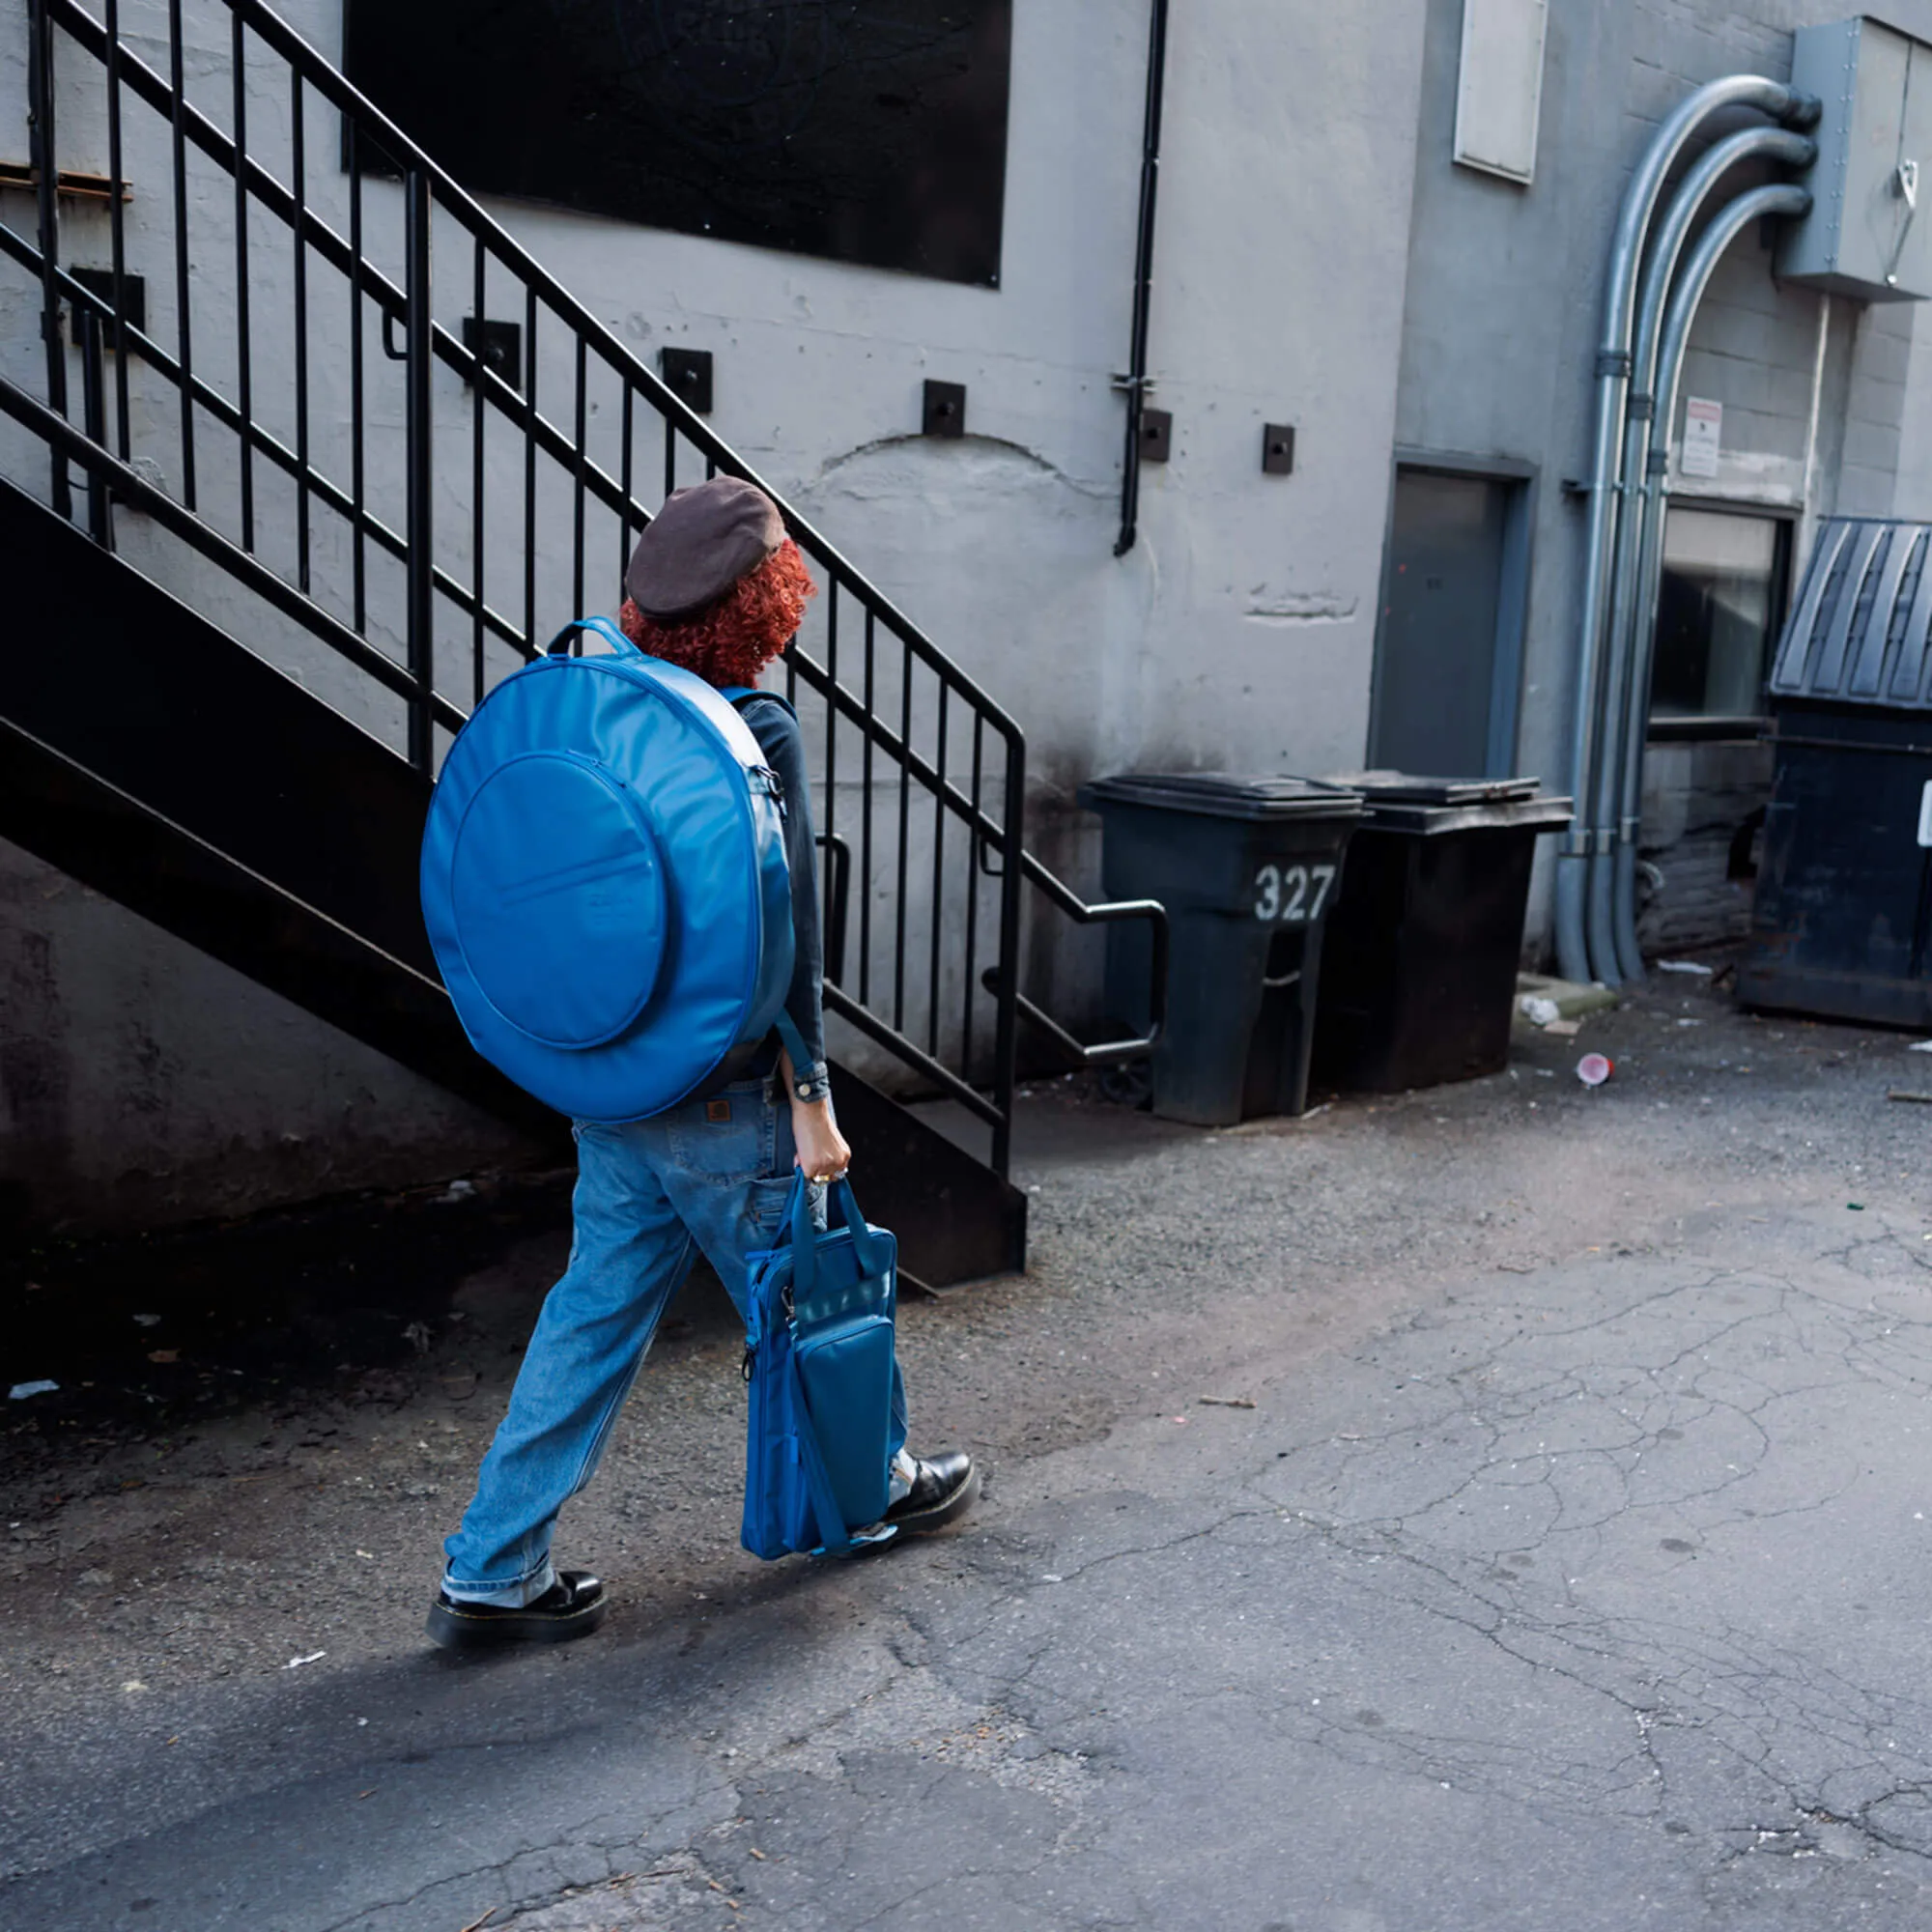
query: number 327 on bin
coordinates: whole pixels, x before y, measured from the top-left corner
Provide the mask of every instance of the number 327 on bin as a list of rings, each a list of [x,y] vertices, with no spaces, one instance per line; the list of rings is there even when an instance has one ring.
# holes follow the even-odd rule
[[[1254,916],[1263,923],[1308,923],[1321,917],[1338,869],[1332,865],[1276,867],[1272,864],[1262,866],[1255,877]]]

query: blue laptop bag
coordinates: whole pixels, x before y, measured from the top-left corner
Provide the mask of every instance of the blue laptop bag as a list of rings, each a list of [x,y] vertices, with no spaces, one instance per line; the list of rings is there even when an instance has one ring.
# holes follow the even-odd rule
[[[542,656],[499,683],[473,712],[445,757],[425,828],[419,877],[425,927],[458,1014],[477,1050],[531,1094],[576,1119],[615,1123],[658,1115],[696,1091],[736,1048],[761,1041],[775,1023],[792,975],[793,936],[780,782],[727,696],[689,671],[641,653],[605,619],[569,624]],[[564,653],[577,631],[601,636],[611,653],[575,658]]]
[[[751,1388],[743,1543],[752,1553],[770,1560],[794,1551],[839,1554],[889,1540],[894,1531],[875,1529],[889,1505],[897,1247],[892,1233],[867,1223],[844,1179],[827,1189],[827,1229],[815,1228],[809,1187],[802,1173],[794,1179],[780,1244],[751,1257],[745,1374]]]

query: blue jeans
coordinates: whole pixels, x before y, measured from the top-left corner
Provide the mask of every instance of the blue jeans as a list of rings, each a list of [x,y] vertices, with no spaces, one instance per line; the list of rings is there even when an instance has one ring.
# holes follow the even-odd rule
[[[794,1152],[788,1104],[778,1104],[766,1080],[748,1080],[643,1122],[618,1125],[577,1123],[579,1177],[573,1199],[574,1238],[567,1269],[546,1299],[500,1425],[479,1471],[477,1490],[457,1533],[446,1540],[445,1591],[461,1601],[521,1605],[542,1595],[554,1581],[549,1548],[561,1505],[588,1483],[665,1310],[700,1248],[744,1317],[748,1256],[777,1240],[792,1180]],[[891,1445],[895,1454],[905,1439],[905,1404],[895,1368]]]

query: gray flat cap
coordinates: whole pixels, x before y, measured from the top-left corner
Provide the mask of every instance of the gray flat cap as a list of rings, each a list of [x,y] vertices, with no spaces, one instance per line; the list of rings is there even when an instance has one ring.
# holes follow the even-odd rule
[[[785,539],[784,526],[775,503],[753,485],[734,477],[719,476],[703,484],[673,492],[638,541],[625,574],[624,588],[643,614],[661,622],[691,617],[724,595],[737,582],[770,557]]]

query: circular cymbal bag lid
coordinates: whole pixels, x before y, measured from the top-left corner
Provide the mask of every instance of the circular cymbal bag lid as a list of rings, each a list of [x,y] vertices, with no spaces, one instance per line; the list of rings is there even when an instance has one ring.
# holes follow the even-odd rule
[[[426,824],[419,877],[425,924],[446,985],[472,1044],[523,1089],[574,1119],[627,1122],[663,1112],[702,1085],[734,1047],[770,1031],[793,968],[790,901],[779,796],[756,741],[726,698],[696,675],[639,652],[604,621],[585,624],[612,647],[609,655],[542,657],[503,681],[475,711],[445,757]]]

